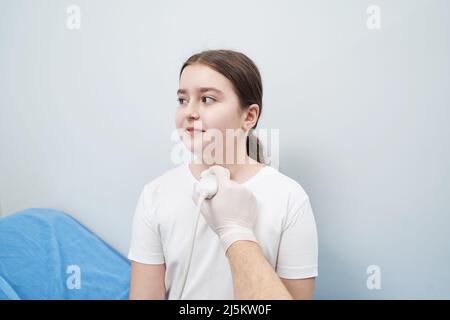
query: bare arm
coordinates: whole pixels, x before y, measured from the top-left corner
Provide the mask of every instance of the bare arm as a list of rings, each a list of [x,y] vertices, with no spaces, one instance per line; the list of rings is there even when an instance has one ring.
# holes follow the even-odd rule
[[[315,283],[315,278],[297,279],[290,279],[280,278],[292,296],[294,300],[310,300],[313,298],[313,294]]]
[[[227,250],[226,255],[230,264],[233,280],[234,294],[236,300],[292,300],[293,298],[263,254],[257,242],[241,240],[233,243]]]
[[[132,260],[130,286],[130,291],[129,300],[164,300],[166,295],[165,284],[165,264],[156,264],[154,265],[144,264],[133,261]]]

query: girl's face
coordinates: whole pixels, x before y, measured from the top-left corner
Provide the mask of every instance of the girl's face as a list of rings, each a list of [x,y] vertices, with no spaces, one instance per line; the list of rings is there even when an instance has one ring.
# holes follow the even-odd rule
[[[179,105],[176,112],[176,127],[183,141],[189,150],[198,156],[203,156],[202,160],[210,154],[215,158],[214,162],[218,163],[215,155],[219,156],[217,150],[222,150],[223,164],[226,160],[226,154],[230,152],[236,152],[237,149],[245,148],[246,135],[254,122],[246,120],[248,111],[242,111],[239,105],[239,101],[238,97],[234,91],[232,83],[220,73],[205,65],[201,64],[195,64],[185,67],[181,75],[179,83],[178,97]],[[233,138],[234,147],[227,142],[226,129],[234,129],[232,134],[242,133]],[[203,152],[206,146],[213,142],[217,152]],[[190,126],[204,131],[196,131],[192,132],[186,131]],[[218,141],[215,137],[219,133],[223,136]]]

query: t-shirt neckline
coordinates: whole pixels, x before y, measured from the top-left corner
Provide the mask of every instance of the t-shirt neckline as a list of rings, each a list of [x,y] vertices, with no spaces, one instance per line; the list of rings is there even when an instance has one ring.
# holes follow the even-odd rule
[[[257,178],[257,177],[262,175],[263,173],[264,172],[269,169],[270,166],[266,165],[260,169],[257,173],[242,183],[239,184],[244,185],[246,185],[250,183]],[[191,163],[185,163],[184,165],[185,169],[193,182],[199,182],[199,180],[194,176],[189,167],[189,164]]]

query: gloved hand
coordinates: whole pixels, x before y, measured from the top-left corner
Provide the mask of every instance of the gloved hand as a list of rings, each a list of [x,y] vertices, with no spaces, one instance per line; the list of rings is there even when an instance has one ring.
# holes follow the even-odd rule
[[[204,200],[201,206],[201,213],[208,224],[218,236],[226,253],[230,245],[236,241],[241,240],[246,240],[258,242],[254,234],[253,230],[257,217],[257,204],[256,199],[252,192],[240,184],[230,179],[230,174],[229,170],[219,165],[210,166],[210,171],[216,175],[218,182],[218,190],[215,196],[209,200]],[[196,183],[194,183],[192,198],[196,206],[200,198],[195,191]]]

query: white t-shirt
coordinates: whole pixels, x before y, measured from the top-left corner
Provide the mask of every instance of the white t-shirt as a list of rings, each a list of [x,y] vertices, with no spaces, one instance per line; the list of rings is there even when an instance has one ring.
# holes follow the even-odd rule
[[[128,259],[145,264],[166,264],[165,280],[166,292],[166,299],[178,299],[191,245],[191,239],[196,217],[196,207],[191,197],[194,182],[198,181],[191,172],[187,162],[168,171],[145,185],[138,201],[133,221],[131,242]],[[242,184],[253,192],[257,200],[260,210],[254,231],[256,237],[266,258],[280,277],[290,279],[300,279],[318,276],[318,248],[316,226],[309,198],[305,191],[297,182],[269,166],[265,166],[254,176]],[[191,263],[183,294],[183,299],[205,299],[234,300],[232,278],[230,266],[218,237],[207,224],[202,215],[200,215]]]

